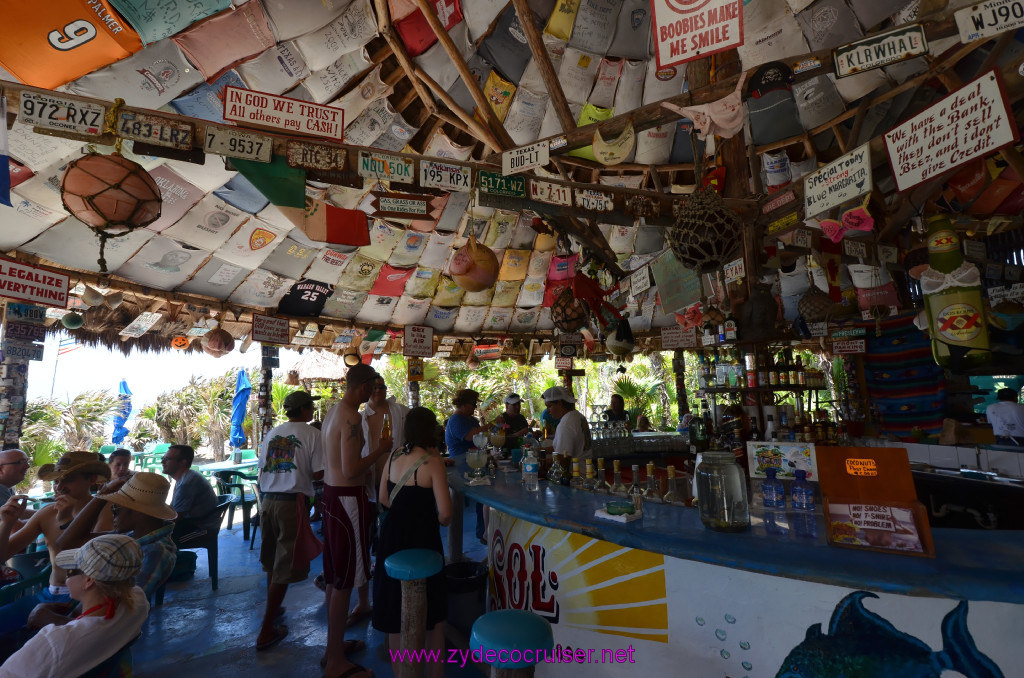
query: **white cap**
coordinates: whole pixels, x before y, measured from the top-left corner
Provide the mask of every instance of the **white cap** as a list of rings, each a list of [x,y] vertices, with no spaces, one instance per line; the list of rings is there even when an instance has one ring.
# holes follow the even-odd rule
[[[515,393],[511,393],[504,399],[504,403],[508,405],[512,405],[516,404],[521,403],[522,399],[519,395]]]
[[[561,401],[574,404],[576,400],[569,392],[568,390],[560,386],[556,386],[548,389],[541,395],[544,402]]]

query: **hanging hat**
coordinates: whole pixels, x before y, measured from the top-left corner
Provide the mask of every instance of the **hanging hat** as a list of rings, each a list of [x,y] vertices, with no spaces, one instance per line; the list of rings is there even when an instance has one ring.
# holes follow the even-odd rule
[[[92,475],[100,475],[108,479],[112,476],[109,466],[94,453],[85,451],[74,451],[61,456],[56,464],[45,464],[39,468],[38,477],[45,481],[56,481],[74,473],[82,473]]]
[[[87,576],[102,582],[118,582],[125,581],[136,575],[141,570],[142,560],[142,550],[138,543],[133,539],[124,535],[114,534],[105,534],[92,539],[80,548],[61,551],[54,559],[56,565],[65,569],[77,569]]]
[[[96,496],[98,498],[153,517],[166,520],[174,520],[178,514],[165,502],[170,488],[170,483],[164,476],[150,472],[136,472],[117,492]]]
[[[754,73],[749,83],[749,96],[758,98],[774,90],[782,90],[791,91],[794,77],[791,68],[782,62],[775,61],[761,65]]]

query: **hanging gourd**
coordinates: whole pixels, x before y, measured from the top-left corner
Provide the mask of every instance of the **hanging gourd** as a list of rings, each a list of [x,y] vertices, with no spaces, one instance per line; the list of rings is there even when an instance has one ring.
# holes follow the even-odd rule
[[[155,181],[141,165],[120,155],[121,139],[117,139],[114,153],[110,155],[90,154],[70,162],[61,180],[61,196],[64,207],[74,216],[92,229],[100,239],[100,254],[98,262],[101,272],[107,272],[104,250],[107,238],[123,236],[158,219],[161,213],[161,193]],[[123,100],[118,99],[107,116],[105,133],[115,133],[114,122]]]
[[[587,306],[573,293],[573,289],[571,285],[563,290],[556,299],[551,308],[551,319],[556,328],[564,332],[573,332],[581,328],[586,323],[588,316]]]
[[[224,329],[218,328],[212,330],[204,335],[201,340],[201,344],[204,351],[210,355],[216,357],[222,357],[232,351],[234,347],[234,338]]]
[[[174,337],[171,342],[172,348],[176,350],[183,350],[187,349],[190,345],[190,339],[186,336],[180,335]]]
[[[461,288],[469,292],[478,292],[493,286],[498,276],[499,266],[496,255],[491,249],[476,242],[475,236],[471,235],[468,243],[457,251],[452,258],[450,266],[450,272],[453,279]]]
[[[612,333],[605,340],[605,345],[609,353],[621,358],[623,358],[631,354],[635,346],[635,340],[627,317],[625,317],[620,320],[615,321],[609,329]]]

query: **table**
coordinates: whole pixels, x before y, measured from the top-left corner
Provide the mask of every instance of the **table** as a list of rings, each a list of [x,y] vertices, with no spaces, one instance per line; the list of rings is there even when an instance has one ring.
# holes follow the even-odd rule
[[[245,460],[237,464],[231,460],[210,463],[192,467],[193,469],[202,474],[207,476],[218,471],[230,471],[234,470],[244,472],[258,465],[258,460]]]

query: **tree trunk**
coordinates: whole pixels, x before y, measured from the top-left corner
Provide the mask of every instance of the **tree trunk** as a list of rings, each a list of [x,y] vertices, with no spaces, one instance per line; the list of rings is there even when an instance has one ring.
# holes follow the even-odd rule
[[[668,426],[668,422],[671,411],[671,400],[666,386],[667,380],[673,377],[665,368],[663,357],[660,352],[652,352],[649,356],[649,360],[653,376],[657,379],[660,384],[657,389],[657,394],[661,410],[661,417],[660,428],[664,428]]]

